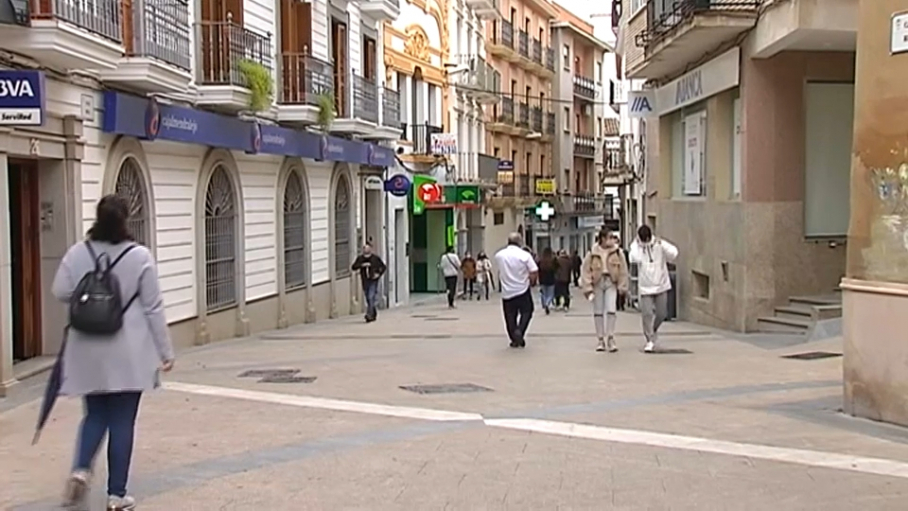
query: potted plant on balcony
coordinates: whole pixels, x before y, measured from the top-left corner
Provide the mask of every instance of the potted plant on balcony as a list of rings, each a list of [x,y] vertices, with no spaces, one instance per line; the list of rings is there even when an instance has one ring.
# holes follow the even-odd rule
[[[251,60],[245,59],[238,62],[238,68],[243,77],[250,92],[249,105],[250,110],[254,113],[269,109],[273,103],[274,88],[273,79],[270,70],[261,64]]]
[[[318,109],[316,124],[322,133],[328,133],[336,115],[335,104],[335,99],[332,93],[323,92],[317,95],[316,98],[316,105]]]

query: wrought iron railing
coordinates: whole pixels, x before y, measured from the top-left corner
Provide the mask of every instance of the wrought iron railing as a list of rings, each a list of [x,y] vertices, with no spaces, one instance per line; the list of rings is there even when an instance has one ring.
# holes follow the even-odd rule
[[[96,0],[92,1],[78,0],[38,0],[31,2],[31,19],[56,19],[68,23],[92,33],[119,43],[123,41],[123,21],[121,13],[121,2],[117,0]]]
[[[556,130],[556,115],[552,112],[548,112],[546,115],[546,120],[545,133],[550,135],[554,135]]]
[[[381,124],[387,127],[398,128],[401,126],[400,115],[400,96],[399,92],[386,87],[381,88],[382,120]]]
[[[518,33],[518,53],[523,57],[528,59],[530,58],[529,51],[529,37],[526,31],[520,30]]]
[[[352,74],[352,81],[353,105],[353,112],[354,118],[359,118],[374,123],[378,124],[378,87],[375,82],[356,74]]]
[[[188,3],[180,0],[136,0],[135,2],[127,1],[123,3],[123,24],[124,44],[127,55],[153,58],[187,71],[191,69],[191,57]]]
[[[401,124],[402,131],[401,140],[411,142],[413,149],[412,154],[421,155],[432,155],[431,135],[440,133],[444,133],[441,127],[428,124],[421,124],[413,125]]]
[[[307,53],[286,52],[281,54],[281,76],[282,86],[280,90],[279,103],[286,104],[301,104],[318,105],[317,98],[322,94],[333,95],[334,87],[334,71],[331,63],[312,56]]]
[[[199,61],[197,67],[197,82],[201,85],[227,85],[246,86],[245,78],[239,69],[239,63],[245,60],[255,62],[270,70],[272,66],[271,58],[272,52],[270,35],[262,35],[230,21],[203,21],[196,24],[196,40],[197,48],[196,57]]]
[[[546,55],[545,56],[545,68],[554,73],[555,69],[555,53],[553,48],[549,47],[545,51]]]
[[[543,112],[541,107],[531,107],[531,122],[530,127],[533,132],[542,133],[543,131]]]
[[[531,48],[531,59],[535,62],[540,65],[544,65],[544,61],[543,48],[541,41],[539,39],[533,38]]]
[[[520,102],[518,106],[517,126],[521,128],[529,129],[530,125],[529,122],[529,108],[526,103]]]
[[[649,0],[647,7],[647,30],[635,36],[635,44],[639,47],[645,47],[662,39],[671,33],[678,26],[695,15],[705,12],[719,12],[756,13],[763,0]]]
[[[596,96],[595,82],[591,79],[583,76],[575,75],[573,77],[573,91],[576,96],[589,100],[594,100]]]
[[[513,50],[515,48],[514,41],[514,31],[513,26],[508,20],[499,20],[493,21],[493,25],[492,35],[490,43],[503,46]]]
[[[575,135],[573,139],[574,153],[575,155],[587,157],[595,157],[596,149],[595,139],[592,137],[584,135]]]
[[[514,124],[515,117],[514,112],[514,103],[513,98],[507,97],[503,97],[500,105],[496,105],[493,110],[494,114],[494,121],[492,122],[507,124]]]
[[[627,168],[626,154],[621,140],[606,140],[603,144],[604,167],[611,172],[621,171]]]

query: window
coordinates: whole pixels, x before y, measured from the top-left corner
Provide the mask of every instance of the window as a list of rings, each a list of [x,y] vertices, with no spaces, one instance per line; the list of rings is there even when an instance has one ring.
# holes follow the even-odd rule
[[[496,225],[503,225],[504,223],[504,213],[502,212],[494,212],[493,219],[493,224]]]
[[[602,83],[603,79],[602,72],[602,62],[598,60],[595,64],[595,76],[594,78],[597,83]]]
[[[511,80],[510,92],[512,97],[512,99],[514,99],[513,97],[516,95],[517,81],[515,80]]]
[[[512,150],[511,153],[511,162],[516,165],[517,163],[517,152],[516,150]]]
[[[549,172],[546,172],[545,161],[546,163],[545,155],[541,154],[539,158],[539,168],[537,174],[540,176],[547,176]]]
[[[363,77],[367,79],[370,82],[375,83],[377,75],[377,66],[376,62],[377,56],[377,48],[375,40],[367,36],[363,36],[363,50],[364,54],[363,61]]]
[[[731,178],[732,184],[732,198],[740,198],[741,194],[742,149],[741,142],[742,142],[741,107],[741,100],[737,96],[733,101],[733,123],[732,162],[732,174]]]
[[[137,161],[133,157],[129,157],[122,162],[115,186],[116,194],[126,199],[129,206],[129,215],[127,221],[128,228],[137,243],[148,246],[150,237],[148,222],[147,193],[141,169]]]
[[[532,156],[532,152],[526,152],[525,164],[526,172],[527,175],[531,175],[535,174],[531,171],[531,164],[533,160]]]
[[[206,311],[212,312],[233,306],[237,304],[236,289],[237,284],[236,271],[236,232],[237,228],[236,207],[236,198],[233,184],[225,168],[219,165],[213,172],[207,186],[205,208],[205,259],[206,281]]]
[[[805,93],[806,123],[804,213],[804,233],[806,237],[837,238],[846,236],[850,217],[851,163],[851,152],[853,137],[854,99],[854,83],[837,83],[807,82]]]
[[[564,107],[563,110],[564,110],[564,114],[563,127],[564,132],[569,133],[570,131],[570,120],[571,116],[570,111],[570,107]]]
[[[350,209],[351,205],[350,188],[346,177],[341,177],[337,182],[333,206],[334,212],[334,273],[336,278],[342,278],[349,275],[351,262],[350,257],[351,253],[350,226]]]
[[[306,255],[305,251],[306,239],[306,224],[305,197],[303,183],[299,173],[295,170],[290,172],[284,191],[283,208],[283,240],[284,262],[284,278],[285,290],[291,290],[304,287],[306,283]]]
[[[597,137],[602,139],[603,135],[603,121],[601,117],[597,117]]]
[[[498,157],[500,153],[500,147],[494,147],[493,152],[493,156]]]
[[[580,113],[576,113],[575,116],[575,135],[577,135],[584,134],[582,129],[581,128],[582,124],[581,123],[581,117]]]
[[[563,47],[563,65],[566,70],[570,70],[571,60],[570,51],[570,47],[567,43]]]
[[[706,112],[702,110],[676,113],[672,122],[671,149],[673,192],[673,197],[691,197],[704,195],[706,182],[704,178],[706,146]]]

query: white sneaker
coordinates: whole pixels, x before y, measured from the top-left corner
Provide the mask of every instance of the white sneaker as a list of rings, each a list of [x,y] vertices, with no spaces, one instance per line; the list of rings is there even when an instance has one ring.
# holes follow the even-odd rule
[[[596,350],[598,352],[602,352],[606,351],[606,344],[604,340],[600,338],[597,345]]]
[[[90,485],[91,473],[85,470],[76,470],[70,476],[66,483],[62,505],[64,509],[75,511],[79,511],[88,510],[88,497]]]
[[[128,495],[123,497],[113,496],[109,496],[108,498],[107,511],[130,511],[135,509],[136,503],[134,498]]]
[[[609,337],[607,341],[607,348],[608,352],[613,353],[618,351],[618,348],[615,340],[614,337]]]
[[[645,343],[644,352],[649,353],[650,353],[654,352],[655,344],[651,341],[649,341]]]

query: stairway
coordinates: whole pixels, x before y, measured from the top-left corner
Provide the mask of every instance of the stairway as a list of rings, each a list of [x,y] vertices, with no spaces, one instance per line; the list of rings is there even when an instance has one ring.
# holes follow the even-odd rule
[[[788,305],[776,307],[773,316],[757,318],[758,331],[769,333],[780,333],[809,335],[817,321],[842,317],[842,302],[840,292],[831,294],[815,296],[802,296],[790,297]]]

